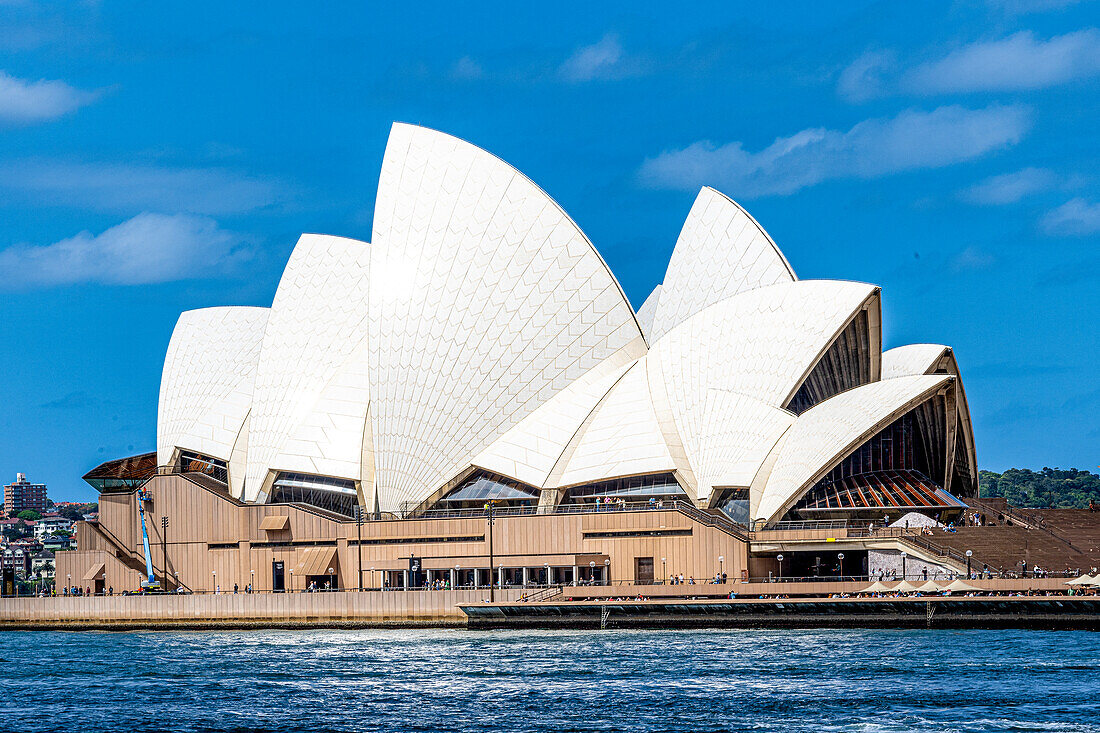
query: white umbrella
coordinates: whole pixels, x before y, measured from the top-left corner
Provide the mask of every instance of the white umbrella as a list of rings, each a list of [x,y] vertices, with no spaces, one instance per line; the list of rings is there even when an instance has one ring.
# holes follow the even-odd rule
[[[880,593],[890,591],[890,586],[880,581],[875,581],[873,584],[862,590],[858,593]]]
[[[982,591],[983,589],[973,586],[960,579],[956,579],[942,589],[954,592]]]
[[[929,580],[919,586],[918,590],[927,593],[937,593],[943,590],[934,580]]]
[[[916,592],[920,590],[918,587],[910,583],[906,580],[902,580],[897,586],[893,588],[893,592],[902,593]]]
[[[1089,586],[1096,585],[1098,578],[1085,574],[1077,578],[1065,582],[1065,584],[1073,586]]]

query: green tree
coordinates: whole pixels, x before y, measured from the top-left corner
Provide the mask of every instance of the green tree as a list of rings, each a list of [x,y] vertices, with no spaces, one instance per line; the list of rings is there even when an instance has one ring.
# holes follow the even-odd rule
[[[1044,467],[1040,473],[1027,469],[1010,469],[1000,474],[989,471],[979,471],[980,497],[1005,497],[1010,505],[1027,508],[1086,508],[1090,501],[1100,503],[1100,475],[1074,468],[1066,469]]]
[[[41,514],[33,510],[25,510],[18,513],[17,518],[25,520],[34,521],[41,519]]]

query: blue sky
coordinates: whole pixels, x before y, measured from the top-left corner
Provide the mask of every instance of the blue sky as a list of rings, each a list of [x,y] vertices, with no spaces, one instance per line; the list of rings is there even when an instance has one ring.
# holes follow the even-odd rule
[[[93,498],[79,476],[103,460],[153,449],[161,361],[179,311],[213,305],[269,305],[283,265],[301,231],[370,238],[374,192],[389,125],[399,119],[460,135],[515,165],[563,205],[604,255],[636,307],[661,279],[678,232],[700,185],[713,185],[745,205],[780,245],[800,277],[862,280],[883,286],[884,346],[928,341],[953,345],[962,368],[983,468],[1097,467],[1100,436],[1100,166],[1100,14],[1096,3],[1061,0],[919,3],[694,4],[673,10],[642,4],[555,4],[555,11],[523,4],[339,4],[110,2],[66,4],[0,0],[0,400],[0,479],[22,471],[49,484],[55,499]]]

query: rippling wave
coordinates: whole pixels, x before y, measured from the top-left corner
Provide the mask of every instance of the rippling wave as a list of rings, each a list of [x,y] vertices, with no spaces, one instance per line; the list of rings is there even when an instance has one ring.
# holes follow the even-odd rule
[[[811,631],[589,631],[579,632],[419,630],[94,633],[0,632],[0,658],[5,672],[0,689],[0,725],[7,731],[439,731],[629,731],[633,732],[700,731],[1094,731],[1100,731],[1100,634],[1064,632],[833,630]]]

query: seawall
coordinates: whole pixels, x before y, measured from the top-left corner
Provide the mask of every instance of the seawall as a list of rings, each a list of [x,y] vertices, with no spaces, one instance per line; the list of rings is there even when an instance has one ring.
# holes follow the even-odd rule
[[[291,593],[113,596],[0,598],[0,629],[121,630],[144,629],[223,629],[238,628],[389,627],[466,626],[466,616],[458,606],[484,601],[488,596],[488,589],[448,591]],[[517,600],[522,590],[496,590],[496,598],[503,601]]]
[[[297,628],[434,627],[478,628],[497,627],[826,627],[830,626],[994,628],[999,627],[1100,629],[1100,596],[1065,596],[1063,579],[970,580],[974,586],[1003,595],[983,597],[859,598],[828,598],[830,594],[851,594],[865,587],[866,583],[732,583],[727,585],[665,586],[566,586],[555,596],[553,590],[496,589],[495,603],[489,604],[487,588],[447,591],[379,591],[316,593],[284,593],[0,598],[0,629],[85,630]],[[526,593],[547,599],[535,602],[518,601]],[[734,599],[725,598],[731,590],[739,595]]]

